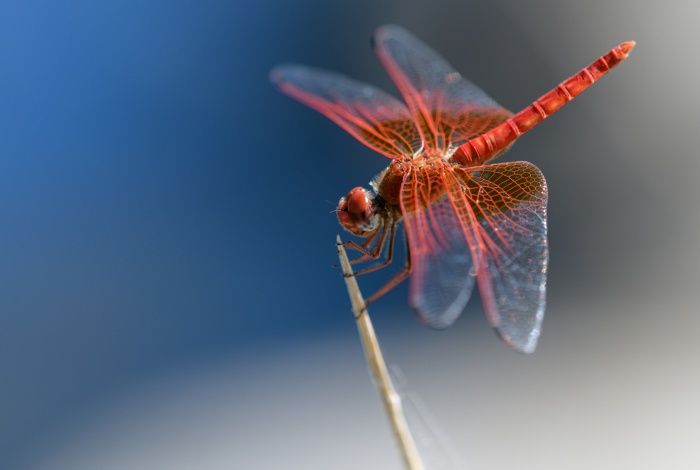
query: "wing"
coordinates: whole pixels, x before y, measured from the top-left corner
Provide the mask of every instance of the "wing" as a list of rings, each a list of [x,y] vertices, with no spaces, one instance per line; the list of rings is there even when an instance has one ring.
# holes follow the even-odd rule
[[[533,165],[526,162],[511,162],[464,169],[456,168],[454,173],[462,178],[466,186],[464,194],[469,209],[460,215],[464,219],[470,218],[476,230],[479,258],[477,273],[479,289],[488,320],[505,342],[518,351],[528,353],[533,352],[536,346],[544,314],[546,277],[548,257],[546,212],[547,189],[543,174]]]
[[[473,228],[463,224],[447,189],[448,184],[457,182],[455,176],[448,172],[412,169],[403,179],[400,203],[412,267],[409,291],[409,302],[424,322],[435,328],[443,328],[452,324],[464,309],[472,293],[476,275],[473,262],[474,254],[471,248],[477,247],[473,234]]]
[[[475,85],[463,78],[438,54],[407,31],[397,26],[384,26],[377,31],[374,38],[375,51],[405,100],[422,136],[426,149],[430,153],[434,152],[440,155],[450,154],[460,145],[472,138],[494,127],[513,115],[499,105]]]
[[[404,156],[411,157],[422,150],[422,141],[405,105],[389,95],[371,86],[348,78],[339,74],[297,65],[282,65],[272,70],[271,79],[283,92],[323,114],[370,148],[390,158]]]

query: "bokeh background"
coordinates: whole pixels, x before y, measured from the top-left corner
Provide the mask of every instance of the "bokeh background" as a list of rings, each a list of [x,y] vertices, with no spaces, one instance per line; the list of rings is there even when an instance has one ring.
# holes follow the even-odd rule
[[[505,158],[536,162],[549,180],[551,257],[548,311],[538,352],[526,357],[508,351],[489,330],[477,299],[453,328],[438,333],[419,326],[406,306],[405,285],[376,304],[372,312],[389,362],[398,365],[416,408],[427,421],[417,432],[431,468],[514,469],[695,469],[700,467],[699,303],[700,165],[697,148],[700,94],[697,47],[700,4],[694,0],[667,1],[597,0],[584,2],[492,0],[370,1],[254,0],[57,2],[28,0],[2,2],[0,15],[0,468],[12,470],[165,469],[302,469],[401,468],[389,430],[365,366],[335,256],[335,201],[347,189],[366,182],[387,163],[317,114],[277,93],[267,80],[268,69],[280,62],[299,62],[336,70],[394,91],[368,47],[372,30],[384,23],[402,24],[437,49],[457,68],[506,107],[517,110],[622,40],[638,40],[631,59],[518,143]],[[386,272],[361,281],[367,293],[379,284]]]

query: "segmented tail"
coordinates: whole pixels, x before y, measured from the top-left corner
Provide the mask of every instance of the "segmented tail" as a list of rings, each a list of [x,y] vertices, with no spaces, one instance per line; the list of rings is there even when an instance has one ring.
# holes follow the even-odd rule
[[[628,41],[620,44],[607,53],[536,100],[529,106],[494,128],[468,141],[460,147],[453,157],[455,161],[468,166],[482,163],[502,152],[518,138],[554,113],[585,90],[622,61],[626,59],[635,45],[635,41]]]

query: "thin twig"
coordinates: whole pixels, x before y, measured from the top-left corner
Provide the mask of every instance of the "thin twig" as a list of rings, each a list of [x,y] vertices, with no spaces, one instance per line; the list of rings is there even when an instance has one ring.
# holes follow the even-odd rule
[[[340,261],[358,330],[369,367],[381,397],[393,431],[398,443],[406,468],[410,470],[423,470],[424,466],[417,449],[404,415],[400,396],[396,391],[390,378],[378,341],[361,293],[340,237],[337,236],[337,248]]]

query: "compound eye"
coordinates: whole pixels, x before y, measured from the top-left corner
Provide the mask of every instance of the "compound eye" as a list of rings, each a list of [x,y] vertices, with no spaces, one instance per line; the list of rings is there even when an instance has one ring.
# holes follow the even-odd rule
[[[348,210],[347,198],[341,198],[338,205],[336,212],[338,219],[342,226],[352,231],[351,229],[355,224]]]
[[[369,195],[365,189],[358,187],[351,190],[345,198],[348,213],[358,222],[367,222],[370,218],[372,214],[372,204]]]
[[[376,229],[377,219],[374,215],[373,203],[369,192],[359,186],[349,191],[345,197],[341,198],[338,204],[336,213],[340,223],[345,229],[354,234],[360,236],[372,230]]]

